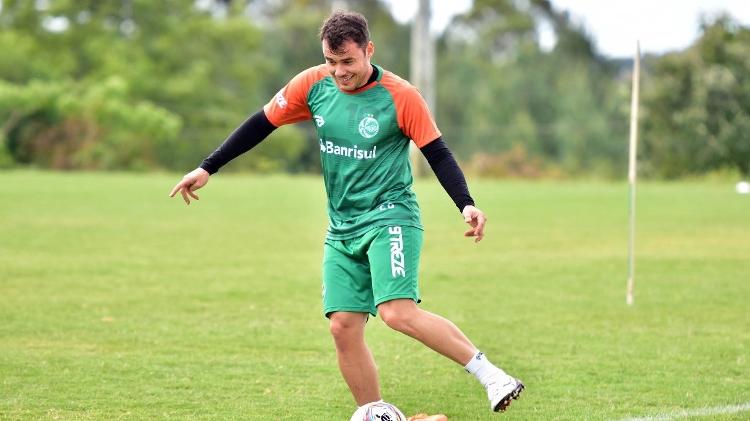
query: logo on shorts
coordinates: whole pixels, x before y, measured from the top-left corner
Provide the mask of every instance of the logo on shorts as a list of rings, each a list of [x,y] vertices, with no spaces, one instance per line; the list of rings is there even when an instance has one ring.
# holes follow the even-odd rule
[[[368,139],[373,137],[378,134],[379,128],[379,124],[377,120],[371,114],[364,117],[360,122],[358,128],[359,132],[363,137]]]
[[[406,277],[403,250],[403,243],[402,230],[400,226],[395,226],[387,228],[390,235],[390,258],[392,274],[392,277]]]

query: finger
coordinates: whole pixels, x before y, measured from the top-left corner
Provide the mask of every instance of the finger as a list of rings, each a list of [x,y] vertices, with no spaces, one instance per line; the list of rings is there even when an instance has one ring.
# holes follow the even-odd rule
[[[177,183],[174,187],[169,194],[169,197],[174,197],[175,194],[182,188],[183,184],[182,180],[181,182]]]
[[[192,189],[187,189],[187,193],[193,198],[196,200],[199,200],[199,198],[197,194],[196,195]]]
[[[186,192],[186,190],[188,189],[184,188],[180,190],[182,196],[184,201],[188,206],[190,203],[190,201],[188,196]]]
[[[486,223],[486,219],[483,215],[479,214],[477,218],[477,223],[475,226],[475,233],[479,236],[483,236],[484,234],[484,228]]]
[[[471,229],[467,230],[464,234],[465,237],[471,237],[475,236],[475,231],[472,227]]]

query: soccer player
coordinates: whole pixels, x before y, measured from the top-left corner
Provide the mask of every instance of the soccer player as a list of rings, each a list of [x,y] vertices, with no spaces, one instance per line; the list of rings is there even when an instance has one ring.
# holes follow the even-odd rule
[[[478,242],[483,238],[486,218],[471,197],[463,174],[445,143],[423,99],[414,86],[370,61],[375,50],[365,17],[357,13],[338,11],[328,17],[319,31],[325,63],[300,72],[260,110],[246,120],[197,168],[183,177],[169,193],[172,198],[179,191],[187,204],[224,164],[257,145],[279,126],[312,119],[317,131],[325,187],[327,192],[329,223],[323,251],[323,311],[329,322],[336,349],[339,368],[357,404],[361,405],[381,399],[376,366],[364,339],[364,331],[369,315],[380,315],[387,326],[411,337],[459,364],[476,377],[486,389],[492,411],[502,411],[524,390],[524,385],[491,363],[451,321],[421,309],[417,277],[423,233],[417,201],[412,189],[412,177],[408,154],[410,139],[420,148],[441,184],[458,208],[469,228],[464,235]]]

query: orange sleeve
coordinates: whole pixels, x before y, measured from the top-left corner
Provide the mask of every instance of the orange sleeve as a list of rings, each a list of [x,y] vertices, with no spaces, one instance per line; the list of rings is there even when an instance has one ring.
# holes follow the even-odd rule
[[[264,111],[267,118],[274,126],[279,127],[283,125],[308,120],[312,118],[307,102],[307,96],[312,86],[327,75],[325,71],[325,65],[320,65],[308,69],[298,74],[269,101],[264,107]]]
[[[419,92],[414,86],[390,72],[385,71],[380,83],[392,94],[396,109],[398,124],[403,133],[408,137],[413,140],[417,147],[422,148],[434,140],[440,137],[441,133],[438,128],[430,112],[424,99]]]

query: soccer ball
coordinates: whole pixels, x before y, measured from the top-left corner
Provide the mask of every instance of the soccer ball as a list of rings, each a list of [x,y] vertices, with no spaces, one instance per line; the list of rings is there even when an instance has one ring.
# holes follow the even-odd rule
[[[739,194],[746,194],[750,193],[750,182],[745,181],[741,181],[736,184],[736,192]]]
[[[352,416],[350,421],[407,421],[407,417],[395,406],[382,400],[366,404],[358,408]]]

